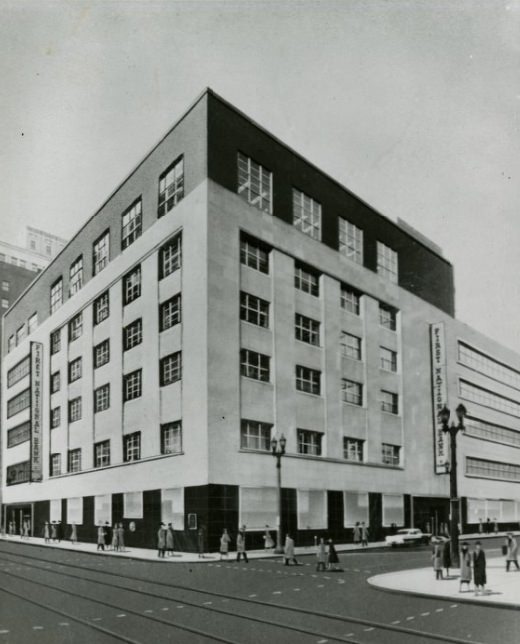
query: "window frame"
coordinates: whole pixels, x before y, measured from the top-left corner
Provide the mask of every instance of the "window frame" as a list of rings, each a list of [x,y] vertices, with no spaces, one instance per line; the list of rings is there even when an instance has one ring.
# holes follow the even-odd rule
[[[185,185],[184,174],[184,155],[180,155],[159,175],[158,184],[158,198],[157,217],[160,218],[167,214],[185,197],[184,189]],[[167,183],[168,176],[173,172],[173,180]],[[180,172],[177,171],[180,166]],[[173,190],[170,189],[173,185]]]
[[[110,261],[110,229],[108,228],[92,243],[92,275],[94,276],[100,273],[107,266]]]
[[[142,234],[142,196],[139,196],[121,215],[121,251],[123,251],[135,242]]]

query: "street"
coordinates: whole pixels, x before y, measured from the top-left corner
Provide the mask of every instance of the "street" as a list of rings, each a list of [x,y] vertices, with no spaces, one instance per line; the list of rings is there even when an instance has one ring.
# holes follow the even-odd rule
[[[0,644],[103,642],[155,642],[257,644],[262,642],[299,643],[353,642],[361,644],[419,644],[437,641],[446,642],[516,643],[520,629],[520,618],[515,610],[476,606],[436,599],[428,599],[385,592],[370,587],[365,580],[386,571],[427,566],[431,556],[428,548],[393,551],[373,551],[345,553],[340,556],[344,572],[315,572],[314,557],[302,557],[300,566],[284,567],[279,559],[263,559],[237,564],[231,554],[230,561],[176,565],[99,556],[2,541],[0,545],[0,576],[2,592],[0,606]]]

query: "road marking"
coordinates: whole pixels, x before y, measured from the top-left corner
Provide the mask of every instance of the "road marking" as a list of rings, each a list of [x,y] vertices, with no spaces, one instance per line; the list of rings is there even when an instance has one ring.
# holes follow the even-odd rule
[[[170,609],[167,607],[162,607],[161,610],[163,611],[167,611]]]
[[[436,609],[436,612],[443,612],[444,609],[443,608],[440,608]]]
[[[352,631],[351,633],[347,633],[345,636],[347,637],[351,637],[355,635]]]
[[[421,613],[421,616],[429,616],[430,614],[430,612],[425,612]]]
[[[393,624],[399,624],[400,622],[400,620],[396,620],[391,623]]]
[[[126,617],[126,614],[118,614],[117,617],[120,618]]]
[[[273,591],[272,595],[273,594],[277,594],[278,595],[282,594],[282,591]]]
[[[178,605],[177,608],[180,609],[184,608],[184,605]]]
[[[367,627],[369,628],[365,628],[364,631],[367,632],[373,631],[375,629],[372,627]]]
[[[38,626],[33,626],[32,629],[35,630],[43,630],[43,626],[36,625]]]
[[[415,619],[415,617],[414,616],[410,616],[405,619],[408,621],[410,621]]]
[[[252,594],[248,595],[249,598],[253,598],[258,596],[255,594]]]
[[[456,604],[454,604],[449,607],[451,608],[455,608],[459,606]]]
[[[9,630],[5,629],[1,630],[0,629],[0,634],[5,634],[9,633]]]
[[[70,624],[66,622],[60,622],[59,625],[62,626],[69,626]]]
[[[326,576],[324,576],[321,578],[328,580],[330,580],[330,577]]]
[[[317,585],[318,588],[322,588],[325,586],[322,584]]]
[[[297,592],[300,591],[300,588],[293,588],[293,591]]]
[[[319,644],[324,644],[328,642],[328,640],[327,639],[324,639],[320,640],[316,643]]]
[[[93,620],[91,621],[100,621],[103,619],[100,617],[96,617],[91,619]]]
[[[148,613],[153,613],[153,609],[147,609],[143,612]]]
[[[214,602],[210,601],[206,601],[208,602],[203,602],[203,605],[210,605]]]
[[[358,569],[354,569],[356,568],[352,569],[355,571],[353,572],[360,572],[360,570]]]

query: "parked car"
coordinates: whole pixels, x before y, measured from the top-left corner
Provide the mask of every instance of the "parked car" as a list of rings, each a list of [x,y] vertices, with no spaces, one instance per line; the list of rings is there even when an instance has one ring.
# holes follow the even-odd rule
[[[409,528],[407,529],[400,529],[395,534],[387,536],[385,539],[386,545],[392,547],[408,545],[429,543],[431,535],[424,533],[419,529],[413,528]]]

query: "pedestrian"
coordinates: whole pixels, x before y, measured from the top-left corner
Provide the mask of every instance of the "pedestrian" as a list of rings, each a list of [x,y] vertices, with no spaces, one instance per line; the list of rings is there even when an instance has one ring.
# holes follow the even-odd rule
[[[328,570],[340,571],[341,570],[338,566],[339,562],[339,558],[334,545],[332,539],[328,540],[329,551],[328,549],[327,566]]]
[[[223,560],[224,556],[228,560],[229,552],[229,546],[231,539],[226,528],[224,528],[220,540],[220,560]]]
[[[493,528],[494,530],[494,534],[497,535],[499,531],[499,528],[498,523],[496,518],[494,518]]]
[[[237,536],[236,543],[237,556],[236,561],[240,561],[241,557],[244,559],[245,563],[248,563],[248,560],[246,548],[246,542],[245,525],[239,531]]]
[[[205,546],[205,530],[203,525],[201,525],[198,531],[198,557],[200,558],[204,558]]]
[[[62,528],[61,521],[58,521],[56,525],[56,532],[57,542],[60,543],[62,538]]]
[[[53,521],[51,525],[51,538],[53,542],[57,542],[57,525],[55,521]]]
[[[509,572],[511,564],[512,562],[515,566],[518,571],[520,568],[518,562],[518,544],[512,533],[508,533],[506,540],[506,572]]]
[[[166,545],[166,527],[164,523],[161,523],[157,533],[158,557],[163,558],[165,557]]]
[[[291,560],[295,565],[299,565],[295,557],[294,544],[294,540],[287,533],[286,537],[284,549],[284,565],[288,565]]]
[[[368,528],[365,524],[365,522],[361,522],[361,542],[363,547],[367,547],[368,545],[368,537],[369,533]]]
[[[361,534],[360,523],[356,521],[353,531],[353,541],[355,545],[359,545],[361,541]]]
[[[491,522],[489,516],[486,521],[486,528],[485,532],[488,534],[490,534],[492,531],[492,527]]]
[[[119,536],[118,525],[119,524],[115,523],[112,530],[112,537],[111,542],[112,550],[117,552],[118,550],[119,552]]]
[[[44,525],[44,542],[46,543],[50,543],[50,528],[49,523],[47,520]]]
[[[268,550],[273,548],[275,544],[274,543],[267,525],[265,527],[266,529],[264,533],[263,540],[264,538],[264,549]]]
[[[317,562],[316,567],[317,572],[321,570],[325,571],[326,567],[327,557],[324,538],[322,537],[319,542],[316,553]]]
[[[118,549],[120,551],[125,551],[124,536],[124,526],[122,522],[120,522],[117,529]]]
[[[440,544],[435,544],[432,556],[433,566],[435,573],[435,580],[442,580],[443,578],[442,566],[443,566],[442,550]]]
[[[14,524],[11,520],[9,523],[8,529],[8,533],[11,537],[12,536],[14,535]]]
[[[475,585],[475,595],[478,595],[480,590],[483,595],[485,592],[485,586],[487,581],[486,576],[486,559],[484,551],[481,546],[481,542],[477,541],[475,545],[475,550],[473,554],[474,583]]]
[[[481,518],[479,518],[478,532],[479,534],[483,534],[484,529],[483,527],[483,523]]]
[[[462,584],[467,584],[469,592],[472,577],[471,564],[471,558],[467,541],[463,542],[461,547],[460,556],[460,577],[459,592],[463,592],[462,589]]]
[[[452,564],[451,557],[451,550],[450,541],[445,541],[442,552],[442,560],[443,566],[446,570],[446,578],[449,578],[449,570]]]
[[[70,542],[74,545],[77,543],[77,527],[75,523],[76,522],[73,522],[71,528]]]
[[[30,521],[26,519],[26,520],[23,521],[23,536],[25,539],[29,539],[30,533]]]
[[[174,555],[174,535],[172,523],[168,523],[168,525],[166,531],[166,549],[169,557]]]
[[[99,525],[97,531],[97,548],[98,552],[100,550],[104,551],[105,549],[105,545],[106,533],[105,528],[101,525]]]

